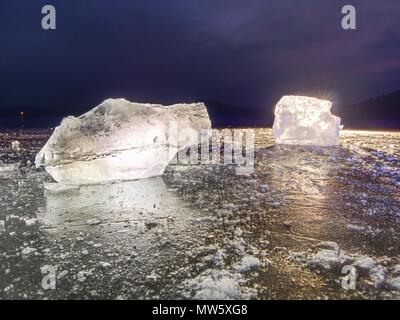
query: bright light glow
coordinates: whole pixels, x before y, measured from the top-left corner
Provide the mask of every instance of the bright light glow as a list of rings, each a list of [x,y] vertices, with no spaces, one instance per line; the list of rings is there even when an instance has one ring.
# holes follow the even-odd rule
[[[273,133],[278,144],[310,145],[325,146],[333,146],[339,144],[339,135],[341,119],[331,114],[332,101],[324,100],[310,97],[298,96],[284,96],[277,104],[275,110],[275,119],[273,127]]]
[[[199,133],[203,133],[201,138],[207,140],[211,135],[211,123],[205,105],[201,103],[166,106],[151,104],[145,104],[130,102],[124,99],[108,99],[98,106],[79,117],[65,117],[40,152],[36,156],[36,167],[45,166],[47,172],[58,182],[73,185],[93,184],[146,178],[161,175],[168,164],[178,151],[199,143]]]

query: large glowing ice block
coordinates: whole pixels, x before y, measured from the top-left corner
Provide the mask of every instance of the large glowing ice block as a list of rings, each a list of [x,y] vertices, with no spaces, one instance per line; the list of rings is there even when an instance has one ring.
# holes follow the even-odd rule
[[[276,139],[276,143],[280,144],[301,145],[324,146],[334,146],[339,144],[339,134],[341,127],[341,119],[331,114],[332,102],[311,97],[295,96],[285,96],[277,104],[275,110],[275,118],[273,126],[273,134]]]
[[[103,183],[107,182],[139,179],[161,175],[168,164],[178,151],[192,145],[198,144],[211,136],[211,123],[204,103],[178,104],[169,106],[135,103],[122,99],[108,99],[90,111],[78,117],[66,117],[56,129],[41,151],[37,154],[35,162],[37,167],[44,166],[49,174],[58,182],[75,185]]]

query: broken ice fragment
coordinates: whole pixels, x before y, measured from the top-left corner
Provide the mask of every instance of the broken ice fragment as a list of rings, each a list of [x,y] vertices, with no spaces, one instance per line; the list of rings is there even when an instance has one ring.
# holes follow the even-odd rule
[[[111,267],[111,264],[107,262],[102,261],[99,263],[101,267],[106,268],[107,268]]]
[[[368,274],[372,270],[378,267],[378,265],[376,261],[370,257],[366,256],[361,256],[355,260],[355,265],[360,274]]]
[[[353,259],[344,252],[337,252],[336,250],[322,249],[314,255],[308,263],[311,267],[323,269],[328,270],[333,270],[341,268],[344,265],[349,264]]]
[[[275,118],[273,126],[273,134],[276,139],[276,143],[280,144],[301,145],[326,146],[334,146],[339,144],[339,134],[341,127],[341,119],[331,114],[332,102],[311,97],[295,96],[285,96],[277,103],[275,111]]]
[[[19,152],[21,150],[20,146],[20,142],[18,141],[12,141],[11,145],[11,149],[15,152]]]
[[[122,99],[108,99],[98,106],[81,116],[64,118],[60,126],[56,128],[53,134],[41,151],[36,155],[36,167],[45,166],[47,172],[58,182],[74,185],[93,184],[114,181],[130,180],[146,178],[163,174],[165,168],[178,151],[191,145],[198,144],[201,140],[211,136],[211,123],[204,103],[184,104],[179,104],[168,106],[135,103]]]

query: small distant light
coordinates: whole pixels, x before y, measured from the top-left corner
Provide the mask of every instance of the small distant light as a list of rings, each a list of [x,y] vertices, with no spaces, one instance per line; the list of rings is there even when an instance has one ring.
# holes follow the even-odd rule
[[[24,116],[24,112],[20,112],[20,115],[23,116]]]

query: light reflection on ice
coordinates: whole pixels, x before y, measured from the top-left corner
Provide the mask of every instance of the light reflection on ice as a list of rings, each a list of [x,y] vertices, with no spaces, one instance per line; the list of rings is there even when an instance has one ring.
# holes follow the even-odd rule
[[[46,185],[45,197],[46,199],[46,208],[38,212],[38,218],[41,223],[48,228],[61,227],[85,227],[89,228],[94,225],[103,224],[111,225],[121,223],[131,223],[140,224],[149,219],[165,219],[172,215],[176,215],[178,209],[184,205],[168,190],[161,177],[109,184],[90,185],[71,188],[60,188],[59,184],[50,184]]]
[[[277,204],[281,209],[284,215],[287,215],[287,223],[291,224],[292,219],[308,225],[303,227],[312,232],[315,238],[324,233],[324,226],[318,223],[324,219],[325,208],[329,207],[328,202],[333,201],[333,192],[330,191],[330,182],[335,168],[335,164],[332,160],[340,150],[333,148],[325,148],[302,146],[287,146],[279,145],[272,148],[272,152],[268,155],[271,171],[271,178],[269,182],[272,189],[283,191],[283,197]]]

